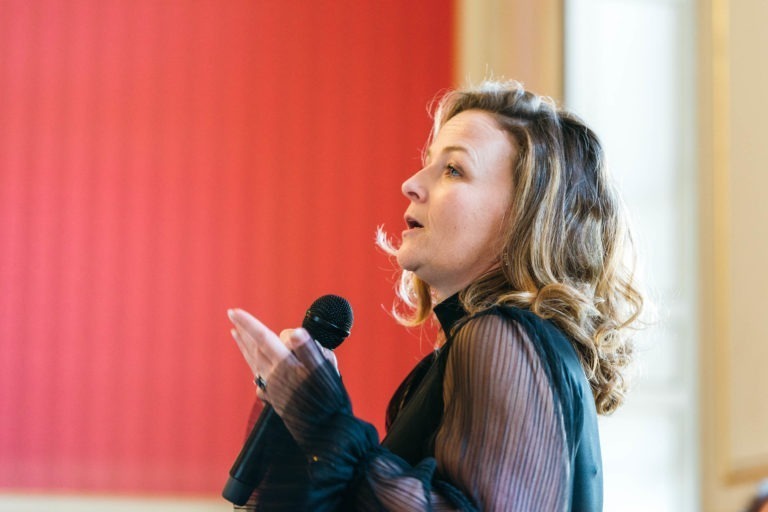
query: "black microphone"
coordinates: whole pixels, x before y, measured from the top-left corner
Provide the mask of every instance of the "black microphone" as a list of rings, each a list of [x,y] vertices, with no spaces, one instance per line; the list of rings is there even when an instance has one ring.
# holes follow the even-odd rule
[[[269,433],[279,427],[285,428],[281,420],[270,404],[266,404],[230,471],[228,480],[222,492],[223,498],[240,507],[246,503],[263,478],[268,467],[268,453],[264,448],[269,445],[268,441]],[[301,326],[308,331],[312,338],[328,349],[336,349],[350,333],[353,321],[353,314],[349,302],[340,296],[332,295],[324,295],[313,302],[306,313]]]

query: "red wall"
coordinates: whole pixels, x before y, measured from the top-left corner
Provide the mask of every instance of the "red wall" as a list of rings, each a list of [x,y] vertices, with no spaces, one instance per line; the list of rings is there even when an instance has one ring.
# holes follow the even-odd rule
[[[419,151],[430,127],[425,108],[435,93],[451,84],[453,13],[443,0],[360,2],[204,1],[2,0],[0,22],[0,489],[20,490],[219,494],[244,435],[244,426],[254,394],[248,370],[228,332],[227,307],[247,307],[276,329],[298,325],[309,302],[326,292],[346,295],[355,309],[356,321],[350,341],[339,350],[342,370],[359,415],[382,427],[385,404],[396,384],[431,343],[398,327],[386,312],[392,303],[393,267],[374,246],[375,226],[383,223],[394,234],[400,233],[406,201],[398,192],[401,181],[419,167]]]

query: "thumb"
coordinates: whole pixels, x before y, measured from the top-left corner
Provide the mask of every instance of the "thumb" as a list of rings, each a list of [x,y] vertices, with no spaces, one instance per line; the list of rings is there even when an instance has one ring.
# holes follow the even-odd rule
[[[294,350],[311,340],[309,333],[303,328],[296,329],[290,334],[288,347],[290,350]]]

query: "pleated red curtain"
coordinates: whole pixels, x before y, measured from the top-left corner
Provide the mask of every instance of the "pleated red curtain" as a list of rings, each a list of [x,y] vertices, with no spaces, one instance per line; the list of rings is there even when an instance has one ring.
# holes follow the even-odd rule
[[[376,225],[398,235],[407,202],[398,189],[402,180],[419,167],[419,152],[430,126],[425,107],[434,94],[452,83],[453,8],[442,0],[371,2],[194,1],[3,0],[0,11],[0,489],[53,491],[67,489],[105,492],[218,494],[243,439],[245,423],[254,395],[249,372],[228,332],[227,307],[246,307],[276,329],[298,325],[307,306],[319,295],[335,292],[350,299],[357,317],[351,340],[337,351],[358,414],[382,428],[385,404],[400,379],[430,345],[429,338],[400,329],[388,314],[393,298],[393,269],[387,258],[373,247]]]

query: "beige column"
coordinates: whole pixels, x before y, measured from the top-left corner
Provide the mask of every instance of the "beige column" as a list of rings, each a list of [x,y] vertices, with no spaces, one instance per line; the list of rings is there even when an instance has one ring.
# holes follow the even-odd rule
[[[523,83],[531,91],[561,100],[563,95],[563,9],[562,0],[457,0],[457,47],[456,84],[477,83],[486,78],[497,78],[513,79]]]
[[[701,398],[701,429],[702,505],[706,512],[742,510],[752,495],[760,479],[768,477],[768,192],[768,130],[765,126],[768,116],[768,33],[763,26],[768,17],[768,4],[763,0],[703,0],[700,5],[699,42],[700,126],[698,155],[701,180],[700,196]]]

